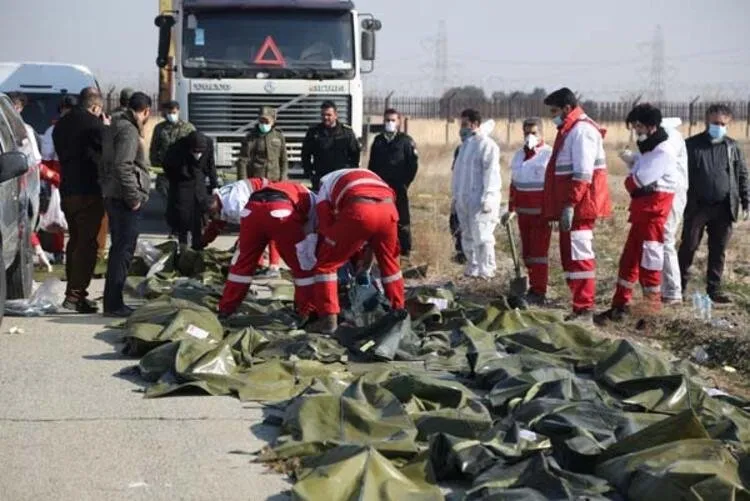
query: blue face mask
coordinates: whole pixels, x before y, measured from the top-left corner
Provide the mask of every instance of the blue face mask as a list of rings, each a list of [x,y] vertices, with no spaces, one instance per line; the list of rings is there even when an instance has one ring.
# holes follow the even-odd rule
[[[270,124],[260,123],[259,125],[259,129],[262,134],[266,134],[271,131],[271,126]]]
[[[716,125],[718,124],[709,124],[708,132],[711,137],[716,140],[722,139],[727,134],[727,130],[726,126]]]
[[[552,117],[552,121],[556,127],[560,127],[563,123],[564,120],[563,119],[561,115],[554,115],[556,116]]]
[[[469,138],[472,134],[472,130],[468,128],[464,127],[463,127],[459,130],[459,134],[462,142]]]

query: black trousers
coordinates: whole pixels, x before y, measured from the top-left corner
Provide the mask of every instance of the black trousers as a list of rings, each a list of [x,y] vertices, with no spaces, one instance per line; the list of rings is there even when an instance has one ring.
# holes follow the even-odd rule
[[[141,209],[134,211],[121,199],[105,199],[105,206],[109,219],[111,239],[111,244],[105,284],[103,305],[105,312],[113,312],[125,306],[123,295],[124,288],[137,243],[139,232],[139,223],[141,216]]]
[[[67,280],[66,297],[74,299],[85,298],[95,270],[98,249],[97,238],[104,214],[104,206],[101,196],[83,196],[69,195],[62,198],[61,204],[68,224],[69,239],[66,250],[66,272]]]
[[[684,216],[682,239],[678,253],[678,258],[682,281],[682,287],[684,292],[690,276],[690,269],[693,263],[695,253],[701,244],[704,231],[708,233],[708,263],[706,276],[707,290],[708,295],[721,291],[721,280],[725,266],[726,249],[732,234],[733,220],[728,202],[720,204],[704,206],[688,203]]]
[[[452,211],[450,215],[449,222],[450,231],[453,237],[454,241],[454,248],[457,254],[463,252],[462,246],[461,233],[456,212]]]
[[[191,223],[190,228],[178,228],[177,231],[178,242],[183,245],[187,245],[190,244],[192,249],[197,250],[201,250],[203,247],[202,241],[203,223],[203,213],[196,207],[191,216],[190,221]]]
[[[397,227],[398,231],[398,236],[400,247],[400,255],[407,257],[410,255],[412,248],[412,238],[410,224],[410,210],[408,194],[408,188],[404,186],[396,187],[392,186],[396,194],[396,206],[399,218]]]

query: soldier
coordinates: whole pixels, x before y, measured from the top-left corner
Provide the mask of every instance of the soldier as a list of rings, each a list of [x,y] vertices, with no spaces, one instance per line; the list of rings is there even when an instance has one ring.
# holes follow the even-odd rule
[[[167,150],[180,139],[187,136],[197,129],[190,123],[179,118],[180,105],[175,101],[170,101],[163,106],[162,110],[165,120],[157,125],[153,131],[150,147],[150,159],[151,165],[161,167],[165,158]]]
[[[236,163],[238,180],[249,178],[265,178],[273,182],[283,181],[287,179],[288,165],[286,146],[286,142],[283,132],[275,126],[276,118],[276,110],[270,107],[261,107],[258,119],[258,123],[248,134],[242,144],[238,159]]]
[[[384,113],[384,132],[376,137],[371,148],[369,163],[368,169],[380,176],[394,191],[396,195],[396,205],[399,217],[398,232],[401,256],[407,259],[410,255],[412,244],[410,225],[410,211],[408,195],[408,189],[416,176],[418,168],[418,156],[415,142],[409,135],[400,131],[401,116],[396,109],[387,109]]]
[[[302,166],[306,176],[311,179],[313,191],[319,190],[320,180],[324,175],[337,170],[348,168],[358,168],[360,161],[360,146],[358,140],[351,127],[340,122],[338,118],[336,104],[330,101],[325,101],[321,106],[321,123],[310,128],[307,133],[302,146]]]
[[[119,103],[120,105],[119,107],[112,111],[111,116],[112,121],[119,119],[127,109],[130,98],[135,91],[131,88],[123,88],[120,93]]]

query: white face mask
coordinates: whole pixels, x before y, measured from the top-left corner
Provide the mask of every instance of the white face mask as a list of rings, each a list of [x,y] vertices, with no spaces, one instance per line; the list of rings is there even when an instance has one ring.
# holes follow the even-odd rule
[[[195,160],[199,160],[202,158],[203,154],[202,152],[191,152],[192,155]]]
[[[173,124],[177,122],[179,118],[179,114],[175,113],[171,113],[166,115],[166,119],[171,123],[173,123]]]
[[[648,137],[648,135],[646,134],[638,134],[636,137],[637,141],[640,142],[641,142],[645,141]]]
[[[533,134],[529,134],[525,136],[524,144],[527,149],[531,150],[535,148],[539,143],[539,140],[536,135]]]
[[[384,125],[384,130],[388,133],[393,133],[397,131],[398,127],[397,128],[397,123],[394,121],[386,121]]]

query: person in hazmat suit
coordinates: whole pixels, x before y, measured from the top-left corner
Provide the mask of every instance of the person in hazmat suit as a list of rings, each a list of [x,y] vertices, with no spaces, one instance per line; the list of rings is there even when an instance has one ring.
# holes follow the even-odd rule
[[[478,111],[466,108],[461,115],[461,137],[465,139],[461,145],[454,165],[452,187],[452,195],[461,234],[463,251],[467,260],[464,273],[466,277],[489,279],[494,278],[496,269],[494,231],[499,221],[501,197],[500,154],[499,146],[481,127],[482,118]]]

